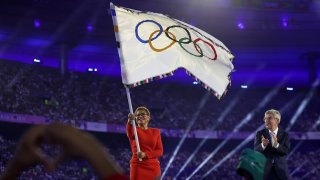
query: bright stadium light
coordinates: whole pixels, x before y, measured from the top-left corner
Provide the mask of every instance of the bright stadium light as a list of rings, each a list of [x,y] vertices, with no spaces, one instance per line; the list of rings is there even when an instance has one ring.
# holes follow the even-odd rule
[[[243,30],[245,27],[244,23],[240,22],[237,24],[237,27],[241,30]]]
[[[246,89],[249,87],[246,85],[241,85],[241,88]]]
[[[286,90],[289,91],[293,91],[294,90],[293,87],[287,87]]]
[[[34,22],[34,27],[36,28],[40,28],[41,24],[41,21],[39,19],[35,19]]]
[[[87,27],[87,31],[91,32],[92,30],[93,32],[93,26],[92,25],[88,25]]]
[[[34,58],[33,62],[36,63],[40,63],[42,61],[39,59]]]
[[[288,20],[285,18],[283,18],[282,21],[282,27],[285,28],[288,26]]]

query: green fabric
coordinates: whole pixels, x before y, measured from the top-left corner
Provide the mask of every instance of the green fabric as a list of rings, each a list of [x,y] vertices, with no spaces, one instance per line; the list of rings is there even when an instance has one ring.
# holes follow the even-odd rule
[[[237,170],[238,174],[243,175],[244,175],[244,172],[242,171],[246,171],[251,175],[254,180],[262,180],[263,178],[264,169],[266,161],[266,160],[265,156],[261,153],[257,151],[252,150],[252,149],[247,148],[243,150],[239,159],[239,163],[237,167]]]

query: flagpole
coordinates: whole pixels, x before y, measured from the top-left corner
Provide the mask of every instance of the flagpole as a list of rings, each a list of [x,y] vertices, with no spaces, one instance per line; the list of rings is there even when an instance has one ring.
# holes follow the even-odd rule
[[[137,133],[135,120],[133,120],[132,123],[134,131],[134,135],[136,143],[137,149],[137,155],[140,151],[141,153],[139,142]],[[133,110],[132,105],[130,94],[129,88],[126,86],[125,85],[128,102],[129,108],[130,109],[130,113],[133,114]],[[139,157],[139,161],[142,161],[141,157],[140,159]]]

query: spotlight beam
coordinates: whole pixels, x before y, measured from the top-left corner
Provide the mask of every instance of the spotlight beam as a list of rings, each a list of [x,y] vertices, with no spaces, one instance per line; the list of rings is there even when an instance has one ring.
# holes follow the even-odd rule
[[[217,126],[222,122],[229,113],[237,103],[238,102],[240,97],[247,91],[244,90],[237,94],[237,95],[235,98],[221,114],[218,119],[216,124],[215,122],[212,127],[209,129],[212,131],[214,131],[216,127]],[[202,146],[204,145],[208,138],[208,135],[206,135],[202,140],[198,146],[189,157],[187,160],[180,169],[179,171],[173,179],[176,179],[183,171],[186,167],[191,161],[195,156]],[[255,79],[254,75],[253,77],[250,78],[246,84],[247,84],[250,86]],[[256,70],[256,72],[260,71],[264,66],[262,63]]]
[[[243,119],[242,120],[227,137],[214,151],[212,151],[208,157],[192,172],[193,173],[186,178],[189,179],[197,173],[221,148],[230,140],[234,133],[239,131],[239,130],[245,123],[249,122],[258,110],[259,110],[266,105],[279,90],[286,81],[288,77],[287,75],[282,81],[277,84],[276,88],[275,88],[269,92],[259,104],[256,108],[246,115],[247,116]]]
[[[221,160],[201,177],[201,179],[203,179],[207,176],[214,170],[217,168],[227,160],[233,155],[241,148],[247,144],[247,143],[253,139],[254,139],[256,131],[252,133],[246,138],[246,139],[233,150],[229,153]],[[261,125],[258,129],[264,128],[263,127],[264,125]]]
[[[221,122],[223,121],[227,114],[231,111],[238,101],[240,96],[242,95],[244,91],[242,91],[236,98],[236,99],[232,101],[230,105],[226,108],[220,116],[216,123],[211,127],[211,130],[214,130],[217,125]],[[203,145],[204,145],[208,138],[208,135],[205,136],[205,137],[200,143],[184,164],[174,178],[175,179],[182,173],[185,168],[191,161]]]
[[[292,177],[292,175],[303,167],[303,166],[307,161],[308,160],[304,160],[304,162],[299,165],[301,166],[299,166],[294,170],[290,173],[290,177]]]
[[[289,131],[295,123],[296,122],[298,118],[306,107],[313,96],[315,91],[317,88],[319,84],[319,79],[315,80],[312,86],[312,88],[309,92],[308,95],[302,102],[298,108],[294,115],[290,121],[290,122],[287,128],[286,127],[286,131]]]
[[[161,180],[165,176],[167,171],[171,165],[177,154],[185,140],[187,136],[191,129],[191,128],[197,119],[200,114],[201,111],[206,103],[208,99],[208,97],[212,94],[209,92],[207,92],[203,97],[200,102],[196,111],[193,115],[191,120],[182,138],[179,142],[179,143],[174,151],[173,155],[170,159],[165,169],[165,170],[162,175]]]
[[[208,171],[207,172],[206,174],[201,177],[201,179],[202,179],[209,175],[212,171],[216,169],[229,158],[233,155],[241,148],[247,144],[247,143],[253,139],[254,139],[254,134],[255,136],[256,130],[255,132],[250,134],[244,141],[233,150],[229,153],[213,167]],[[289,109],[290,105],[296,100],[294,99],[292,100],[285,106],[279,111],[283,113],[285,112],[285,111]],[[257,130],[261,129],[265,126],[263,125],[262,125],[258,127]]]
[[[295,149],[292,149],[287,157],[288,160],[289,158],[302,144],[305,140],[301,140],[294,148]],[[320,123],[320,115],[318,119],[313,125],[312,128],[311,128],[307,131],[311,131],[316,129]]]
[[[315,172],[318,171],[319,167],[316,167],[314,168],[310,171],[300,178],[300,180],[302,180],[309,176],[310,174]]]
[[[301,140],[294,148],[289,154],[286,159],[288,160],[295,151],[297,151],[297,150],[303,143],[304,141],[305,143],[305,140]],[[290,173],[290,177],[292,177],[292,175],[296,172],[300,170],[307,161],[306,159],[300,166],[295,169]],[[319,116],[317,121],[313,124],[312,128],[310,128],[311,131],[316,129],[320,123],[320,116]]]

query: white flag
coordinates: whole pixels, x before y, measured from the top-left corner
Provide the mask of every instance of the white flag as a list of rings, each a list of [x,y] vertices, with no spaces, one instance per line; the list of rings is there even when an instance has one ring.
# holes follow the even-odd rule
[[[226,90],[227,86],[230,85],[230,75],[234,68],[232,62],[234,57],[227,47],[219,40],[205,32],[193,26],[178,20],[162,14],[150,12],[143,12],[122,7],[116,6],[111,3],[110,6],[121,64],[122,80],[125,85],[132,87],[171,75],[177,68],[184,68],[190,76],[194,78],[207,89],[213,91],[218,98],[222,96]]]

